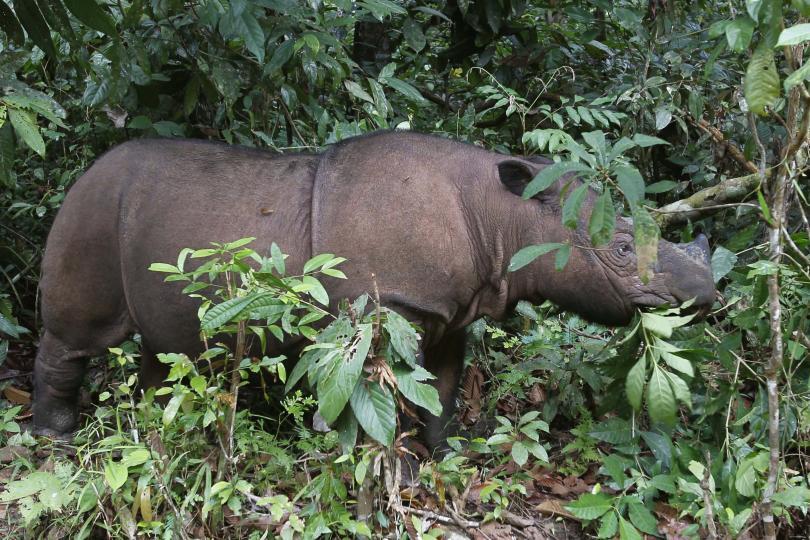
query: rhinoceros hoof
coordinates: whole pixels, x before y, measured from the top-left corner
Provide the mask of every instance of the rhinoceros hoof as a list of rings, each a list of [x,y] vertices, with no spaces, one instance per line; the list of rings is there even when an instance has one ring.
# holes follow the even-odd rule
[[[32,425],[28,428],[31,434],[36,437],[43,437],[60,442],[71,443],[74,438],[74,433],[69,431],[67,432],[58,431],[51,428]]]

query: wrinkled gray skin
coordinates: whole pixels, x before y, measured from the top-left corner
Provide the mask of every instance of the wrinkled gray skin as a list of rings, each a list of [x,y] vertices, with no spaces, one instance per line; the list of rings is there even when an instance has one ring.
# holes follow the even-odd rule
[[[180,284],[163,282],[163,275],[146,270],[152,262],[173,262],[181,249],[255,236],[254,248],[265,253],[274,240],[289,257],[286,267],[294,273],[314,254],[329,252],[349,258],[342,266],[349,280],[325,279],[334,301],[373,291],[371,274],[375,274],[382,301],[426,329],[421,344],[425,367],[435,374],[445,412],[442,419],[425,414],[424,441],[432,448],[442,441],[463,366],[464,326],[483,315],[502,319],[518,300],[550,300],[593,321],[613,325],[628,324],[636,307],[675,304],[693,298],[702,310],[715,298],[705,237],[690,245],[660,242],[657,272],[646,286],[637,276],[631,225],[621,219],[608,250],[574,249],[563,272],[554,271],[552,253],[511,274],[505,269],[513,253],[530,244],[573,240],[580,245],[588,244],[586,235],[563,228],[560,217],[561,181],[529,201],[520,198],[524,186],[546,163],[501,155],[454,141],[409,132],[384,132],[341,142],[319,155],[275,155],[271,153],[192,140],[136,140],[119,146],[100,158],[70,190],[51,230],[44,257],[41,292],[44,326],[35,369],[34,428],[40,433],[64,437],[77,427],[77,395],[88,357],[101,354],[136,331],[142,335],[141,380],[145,386],[160,385],[167,368],[154,359],[157,352],[199,353],[197,301],[180,294]]]

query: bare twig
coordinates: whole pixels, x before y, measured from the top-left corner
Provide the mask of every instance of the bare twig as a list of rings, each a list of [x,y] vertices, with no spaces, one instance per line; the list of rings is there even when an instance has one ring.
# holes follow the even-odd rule
[[[481,523],[480,522],[468,520],[458,515],[448,516],[429,511],[407,507],[400,505],[396,505],[392,508],[396,511],[407,514],[415,514],[421,517],[434,520],[438,522],[446,524],[457,525],[465,529],[476,528],[480,527]]]
[[[711,454],[707,451],[705,455],[706,457],[706,464],[704,470],[703,478],[701,480],[700,485],[703,495],[705,513],[704,514],[708,531],[707,539],[712,540],[717,540],[717,531],[714,519],[712,496],[710,488],[711,460]]]

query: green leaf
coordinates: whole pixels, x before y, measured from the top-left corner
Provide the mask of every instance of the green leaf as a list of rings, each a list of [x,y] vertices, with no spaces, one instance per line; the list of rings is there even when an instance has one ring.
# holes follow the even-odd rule
[[[750,110],[759,115],[765,115],[767,108],[771,107],[780,94],[780,83],[773,52],[762,43],[754,52],[747,68],[744,83],[744,93],[746,101]]]
[[[335,258],[334,254],[324,253],[315,256],[306,262],[303,268],[303,274],[309,273],[325,264],[329,261]]]
[[[380,81],[404,96],[420,104],[426,103],[426,101],[419,91],[413,85],[394,77],[390,77]]]
[[[773,495],[773,500],[786,507],[794,507],[806,509],[810,500],[810,489],[804,486],[792,486],[778,492]]]
[[[655,126],[657,131],[660,131],[666,127],[671,122],[672,116],[672,112],[668,108],[664,107],[658,107],[655,112]]]
[[[322,284],[315,278],[311,276],[302,276],[302,282],[310,287],[307,292],[311,297],[324,306],[329,306],[329,299],[328,294]]]
[[[264,63],[265,49],[265,36],[263,30],[258,21],[247,9],[242,15],[242,19],[244,23],[246,32],[242,36],[245,42],[246,47],[257,59],[260,63]]]
[[[671,494],[675,494],[677,491],[673,477],[674,476],[668,475],[656,475],[651,479],[650,484],[654,487],[660,491]]]
[[[544,244],[532,245],[523,248],[513,255],[510,261],[508,268],[508,272],[514,272],[534,261],[538,257],[542,255],[561,248],[567,244],[559,243],[546,243]]]
[[[668,379],[673,390],[675,396],[677,400],[691,408],[692,405],[691,400],[691,394],[688,386],[684,380],[676,374],[664,371],[664,372]]]
[[[785,29],[780,33],[776,46],[780,47],[784,46],[797,45],[805,41],[810,40],[810,23],[804,23],[802,24],[795,25]]]
[[[19,338],[19,327],[10,320],[0,311],[0,334],[5,334],[12,338]]]
[[[207,311],[202,318],[201,323],[201,330],[208,332],[217,329],[230,322],[242,319],[248,315],[252,309],[278,304],[279,300],[275,298],[274,294],[269,292],[252,294],[245,297],[237,297],[216,305]]]
[[[633,141],[638,146],[643,148],[658,145],[670,145],[670,143],[664,140],[657,137],[641,134],[637,134],[633,136]]]
[[[328,424],[332,424],[338,417],[353,394],[362,373],[362,369],[370,348],[373,333],[371,323],[358,325],[358,334],[353,341],[351,346],[338,355],[334,356],[332,361],[325,368],[324,372],[317,385],[318,410],[323,418]]]
[[[589,234],[594,247],[598,247],[607,244],[613,237],[615,226],[615,210],[611,193],[609,188],[605,188],[605,190],[596,200],[593,207],[589,222]]]
[[[557,251],[555,258],[555,271],[562,271],[566,265],[571,253],[571,244],[563,244]]]
[[[105,480],[109,486],[113,491],[117,491],[126,481],[128,477],[128,471],[127,466],[109,459],[104,468],[104,472]]]
[[[620,540],[642,540],[642,536],[636,529],[636,528],[627,521],[621,516],[619,516],[619,534]]]
[[[658,520],[646,506],[640,502],[636,503],[630,503],[628,506],[628,512],[631,523],[638,529],[643,532],[654,536],[658,535]]]
[[[10,189],[15,187],[16,183],[13,171],[15,156],[15,140],[12,126],[8,123],[0,126],[0,185]]]
[[[646,379],[647,367],[646,355],[643,355],[635,364],[628,373],[625,384],[628,401],[637,412],[641,409],[644,387]]]
[[[582,184],[575,189],[566,199],[563,205],[562,212],[562,220],[564,225],[569,228],[574,229],[577,227],[581,211],[582,205],[587,195],[588,189],[588,184]]]
[[[674,393],[668,380],[664,372],[654,365],[652,374],[647,386],[647,406],[650,419],[654,422],[658,422],[669,425],[674,424],[676,417],[677,407]]]
[[[24,141],[29,147],[42,157],[45,157],[45,143],[41,135],[33,115],[25,111],[11,108],[7,109],[9,118],[14,129],[18,137]]]
[[[652,274],[652,270],[657,261],[658,249],[658,242],[660,233],[656,222],[644,208],[640,205],[636,204],[631,206],[633,219],[635,248],[637,261],[637,265],[639,276],[643,283],[647,284]]]
[[[599,155],[604,157],[606,154],[606,144],[604,132],[600,131],[584,132],[582,136],[586,143]]]
[[[666,180],[662,181],[656,182],[645,187],[645,193],[655,194],[662,193],[669,191],[678,186],[677,182]]]
[[[790,91],[790,89],[804,81],[810,79],[810,61],[806,61],[804,65],[792,72],[785,80],[783,84],[786,93]]]
[[[694,369],[691,363],[686,359],[666,351],[661,351],[661,358],[672,368],[691,377],[694,377]]]
[[[414,19],[408,17],[401,28],[407,44],[417,53],[421,51],[426,46],[426,39],[421,27]]]
[[[285,41],[275,49],[269,62],[265,66],[263,72],[266,75],[271,75],[278,71],[292,58],[294,51],[295,40],[290,39],[290,40]]]
[[[654,313],[648,313],[646,312],[641,314],[641,321],[644,328],[656,335],[666,338],[670,338],[674,327],[670,318]]]
[[[577,162],[558,162],[543,168],[527,185],[524,190],[522,197],[527,200],[539,193],[547,189],[562,176],[568,173],[577,172],[593,173],[594,171],[589,167]]]
[[[270,251],[272,263],[279,275],[282,275],[286,272],[284,256],[279,247],[275,242],[272,242]]]
[[[632,442],[635,438],[638,432],[634,430],[627,420],[619,418],[612,418],[596,425],[588,434],[592,437],[605,442],[615,445],[623,445]]]
[[[170,425],[178,413],[181,406],[186,398],[186,394],[177,394],[172,397],[165,407],[162,417],[162,422],[164,426]]]
[[[601,539],[614,538],[618,529],[618,520],[616,512],[611,512],[605,514],[600,520],[600,526],[597,532],[597,537]]]
[[[608,162],[612,162],[618,157],[623,154],[627,151],[638,146],[636,142],[626,137],[622,137],[612,147],[607,159]]]
[[[634,166],[619,165],[614,167],[614,171],[616,175],[618,185],[627,200],[631,205],[637,203],[643,199],[645,190],[644,185],[644,181],[639,171]]]
[[[180,273],[179,267],[166,263],[153,263],[147,268],[151,271],[169,273]]]
[[[204,397],[207,385],[207,381],[205,377],[198,375],[193,377],[190,381],[190,387],[199,395]]]
[[[111,37],[115,37],[117,33],[113,19],[107,12],[100,7],[96,0],[64,0],[64,3],[68,10],[80,21],[91,28],[102,32]]]
[[[748,458],[741,461],[738,466],[735,476],[734,484],[737,491],[742,495],[746,497],[753,497],[757,495],[756,485],[757,475],[753,465],[755,460]]]
[[[579,519],[590,520],[597,519],[612,509],[612,498],[603,493],[594,494],[590,493],[586,493],[581,495],[578,499],[565,506],[566,509]]]
[[[754,29],[754,22],[746,15],[738,17],[726,26],[725,31],[728,44],[732,51],[739,53],[746,50],[751,40]]]
[[[380,443],[387,446],[393,442],[396,426],[396,404],[393,396],[387,387],[381,387],[379,383],[370,383],[363,381],[357,384],[351,396],[351,407],[360,425],[368,435]]]
[[[431,385],[421,381],[436,378],[421,366],[417,366],[413,371],[403,367],[392,368],[397,380],[397,388],[402,394],[406,398],[414,404],[425,409],[436,417],[440,416],[442,412],[442,407],[437,389]]]
[[[383,326],[389,336],[391,344],[398,355],[408,363],[412,367],[416,367],[416,355],[418,348],[418,336],[412,325],[403,317],[394,311],[388,311],[386,320]]]
[[[761,8],[764,0],[745,0],[746,8],[749,15],[755,22],[758,21],[760,8]]]
[[[520,440],[513,443],[511,451],[511,456],[513,460],[517,465],[521,467],[527,463],[528,459],[528,450],[524,444]]]
[[[348,79],[344,81],[344,85],[351,94],[358,98],[362,100],[373,104],[375,99],[370,95],[357,83]]]
[[[19,21],[25,29],[29,37],[34,43],[37,46],[51,58],[56,59],[58,55],[53,42],[51,38],[49,28],[40,11],[36,3],[32,0],[14,0],[13,5],[15,13]]]

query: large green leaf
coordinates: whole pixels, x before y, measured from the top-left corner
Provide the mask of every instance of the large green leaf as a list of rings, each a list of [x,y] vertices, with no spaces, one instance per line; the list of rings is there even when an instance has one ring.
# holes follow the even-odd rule
[[[579,519],[590,520],[597,519],[612,509],[612,497],[603,493],[594,494],[590,493],[585,493],[576,500],[566,505],[566,509]]]
[[[24,141],[29,147],[43,157],[45,154],[45,143],[41,135],[33,114],[23,111],[15,109],[8,109],[9,118],[14,129],[18,137]]]
[[[534,261],[538,257],[542,255],[561,248],[567,244],[559,243],[546,243],[544,244],[532,245],[523,248],[513,255],[510,261],[508,268],[508,272],[514,272]]]
[[[416,368],[416,355],[418,348],[418,335],[411,324],[403,317],[394,311],[388,310],[385,323],[384,322],[383,327],[387,332],[392,346],[398,355],[410,365]]]
[[[562,220],[564,225],[569,228],[574,229],[577,227],[582,206],[588,193],[588,187],[586,184],[582,184],[575,189],[566,199],[563,205],[562,212]]]
[[[10,123],[5,123],[0,129],[0,185],[11,189],[14,185],[13,178],[13,167],[15,155],[15,145],[13,129]]]
[[[752,38],[754,27],[754,23],[747,15],[741,15],[725,27],[725,33],[729,47],[735,52],[739,53],[746,50]]]
[[[17,17],[33,42],[48,55],[52,58],[57,58],[57,53],[54,44],[51,38],[49,28],[36,3],[32,0],[14,0],[13,5]]]
[[[400,79],[393,77],[389,77],[379,82],[381,82],[390,87],[399,93],[408,98],[421,104],[426,102],[425,98],[422,95],[414,86]]]
[[[295,40],[290,39],[279,45],[274,51],[269,62],[264,67],[263,71],[265,75],[271,75],[282,68],[292,57],[294,50]]]
[[[614,171],[616,175],[617,182],[627,201],[631,204],[637,203],[643,199],[645,191],[644,181],[639,171],[635,167],[626,165],[619,165],[614,167]]]
[[[406,398],[416,405],[425,409],[435,416],[440,416],[442,411],[442,407],[437,389],[423,381],[436,378],[426,370],[420,366],[412,370],[401,367],[392,368],[397,380],[397,388]]]
[[[766,114],[766,108],[771,107],[780,94],[780,82],[772,50],[761,43],[754,52],[747,68],[744,83],[744,93],[749,109],[756,114],[761,115]]]
[[[805,41],[810,40],[810,23],[803,23],[801,24],[795,25],[785,29],[781,32],[778,39],[777,46],[782,46],[797,45]]]
[[[362,373],[362,369],[370,348],[373,333],[371,323],[358,325],[358,334],[353,340],[350,346],[345,349],[341,355],[335,355],[329,365],[324,368],[323,375],[319,377],[317,386],[318,410],[325,421],[329,424],[333,423],[339,416],[355,389]]]
[[[589,234],[592,242],[595,247],[607,244],[612,239],[615,227],[615,211],[612,196],[609,188],[606,188],[602,194],[597,199],[594,204],[589,222]]]
[[[522,195],[523,199],[528,199],[545,190],[561,177],[566,174],[572,172],[579,172],[594,173],[593,169],[587,166],[577,162],[558,162],[545,167],[527,184]]]
[[[649,416],[652,421],[672,425],[675,421],[677,409],[675,396],[670,384],[665,373],[658,367],[654,365],[652,374],[647,386],[647,405]]]
[[[632,407],[637,411],[641,409],[644,387],[646,380],[647,366],[646,355],[643,355],[630,370],[625,381],[625,387],[628,400]]]
[[[389,389],[375,382],[363,381],[357,384],[351,396],[351,407],[354,412],[358,422],[367,434],[381,444],[388,446],[393,442],[396,426],[396,404],[393,396]]]
[[[660,233],[657,224],[647,211],[640,205],[632,205],[632,211],[638,272],[642,282],[647,283],[652,275],[652,269],[657,261],[658,243]]]
[[[280,303],[273,293],[267,292],[254,294],[244,297],[240,297],[231,299],[216,305],[206,312],[201,321],[201,329],[204,331],[212,331],[230,322],[239,320],[244,318],[254,309]]]
[[[114,38],[117,34],[114,19],[94,0],[64,0],[65,5],[70,12],[80,21],[89,27],[104,33]]]

